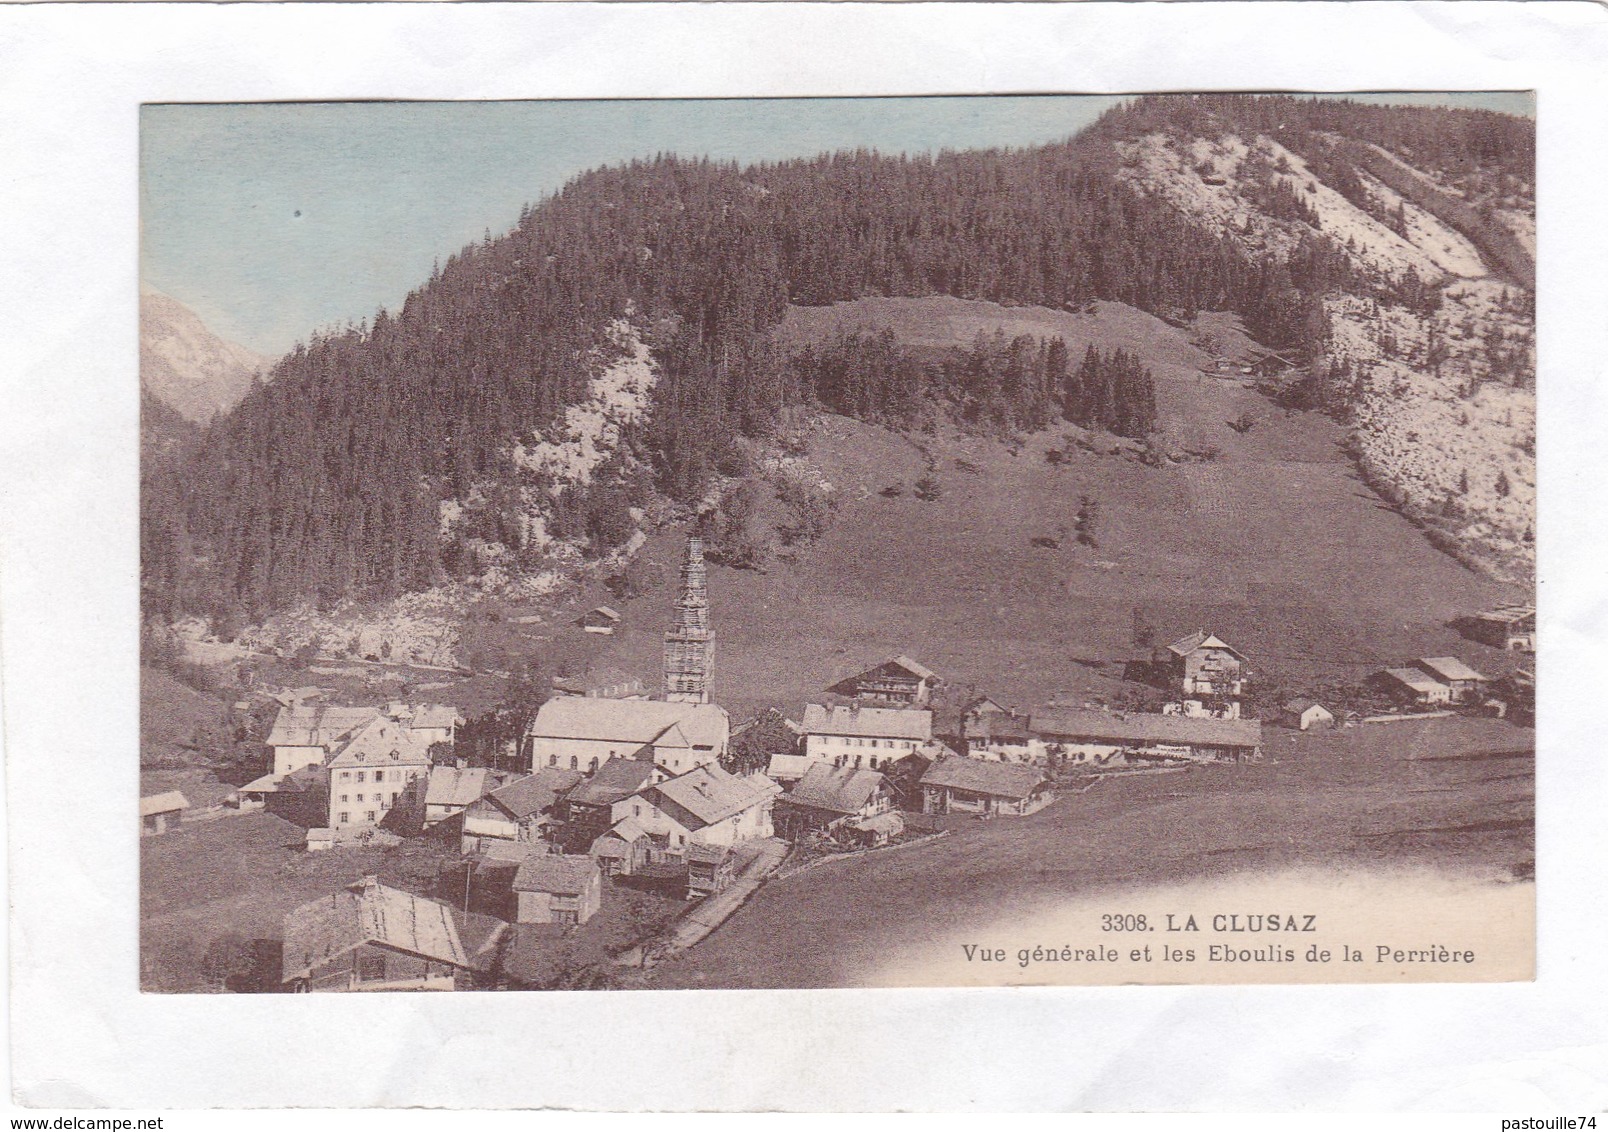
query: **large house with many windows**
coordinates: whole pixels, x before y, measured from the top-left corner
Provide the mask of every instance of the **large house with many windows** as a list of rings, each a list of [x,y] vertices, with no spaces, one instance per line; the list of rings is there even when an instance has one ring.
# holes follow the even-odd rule
[[[801,728],[804,738],[804,754],[811,760],[876,770],[926,745],[932,738],[932,711],[924,709],[853,706],[829,706],[812,703],[806,706]]]

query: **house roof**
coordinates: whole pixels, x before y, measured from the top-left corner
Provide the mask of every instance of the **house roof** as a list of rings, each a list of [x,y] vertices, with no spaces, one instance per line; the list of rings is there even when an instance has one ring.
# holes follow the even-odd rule
[[[1298,698],[1285,703],[1284,710],[1299,715],[1304,714],[1313,707],[1323,708],[1321,704],[1314,700],[1303,698]]]
[[[607,838],[612,838],[628,845],[642,839],[650,836],[648,832],[635,817],[627,816],[616,823],[604,834],[596,840],[601,841]]]
[[[694,862],[710,864],[718,864],[729,858],[730,850],[726,847],[695,842],[691,842],[686,848],[686,857],[689,863]]]
[[[976,722],[967,728],[966,738],[994,739],[1005,741],[1024,741],[1035,738],[1029,726],[1029,717],[1006,712],[988,712],[978,718]]]
[[[277,792],[279,777],[270,772],[239,787],[237,793]]]
[[[1408,687],[1417,692],[1426,693],[1438,691],[1449,691],[1446,685],[1434,679],[1426,673],[1416,668],[1405,667],[1384,668],[1383,674],[1399,683]]]
[[[1030,765],[987,761],[956,755],[942,757],[933,763],[921,779],[922,786],[950,787],[988,795],[1015,799],[1026,798],[1046,778],[1042,771]]]
[[[850,767],[836,767],[824,762],[815,762],[782,800],[798,805],[845,814],[856,813],[870,802],[882,785],[884,776],[878,772]]]
[[[806,734],[913,739],[925,742],[932,738],[932,713],[925,709],[880,708],[838,705],[829,707],[821,704],[810,703],[805,706],[803,729]]]
[[[285,982],[306,975],[315,968],[363,944],[374,943],[466,969],[468,962],[449,909],[436,901],[382,885],[370,879],[359,886],[332,894],[294,909],[284,918],[282,971]]]
[[[588,617],[599,616],[611,621],[617,622],[622,620],[622,615],[612,607],[600,605],[589,610],[582,615],[583,619]]]
[[[1262,745],[1262,730],[1260,720],[1226,719],[1145,713],[1120,714],[1093,709],[1051,707],[1033,711],[1029,727],[1040,736],[1111,741],[1124,744],[1178,744],[1217,747],[1254,748]]]
[[[591,777],[577,785],[567,793],[567,800],[571,803],[590,805],[610,805],[637,792],[648,783],[654,772],[653,764],[647,761],[616,756],[605,761]]]
[[[989,713],[1000,712],[1007,712],[1007,708],[992,697],[985,694],[976,696],[964,704],[961,709],[964,713],[981,712]]]
[[[542,812],[553,806],[557,799],[583,780],[580,772],[563,768],[545,767],[532,774],[519,778],[486,794],[486,801],[518,821]]]
[[[411,721],[412,727],[433,729],[454,728],[463,720],[458,708],[450,705],[427,704],[414,707]]]
[[[274,724],[266,741],[269,746],[337,746],[378,716],[380,708],[373,706],[340,706],[297,698],[277,713]]]
[[[1244,660],[1243,655],[1214,634],[1204,629],[1200,629],[1171,643],[1166,647],[1169,651],[1180,657],[1186,656],[1203,647],[1223,649]]]
[[[168,791],[155,795],[142,797],[139,804],[141,817],[187,809],[190,803],[180,791]]]
[[[430,770],[425,800],[426,805],[467,806],[478,800],[498,784],[498,775],[486,768],[464,768],[436,766]]]
[[[584,890],[589,880],[598,873],[596,864],[590,856],[578,855],[537,854],[526,859],[519,869],[513,881],[513,888],[517,891],[545,892],[557,894],[579,894]]]
[[[661,782],[640,792],[644,798],[664,809],[690,830],[712,825],[757,806],[780,792],[780,787],[763,775],[735,776],[716,765],[699,766],[684,774]]]
[[[546,701],[526,732],[530,737],[581,739],[618,742],[634,750],[657,741],[661,736],[693,746],[718,747],[729,733],[729,719],[725,711],[716,704],[563,696]],[[672,728],[677,728],[676,736],[666,736]]]
[[[890,665],[899,667],[921,679],[934,681],[938,679],[937,674],[930,669],[909,657],[901,654],[892,657],[877,667],[884,667]]]
[[[810,767],[821,761],[804,755],[788,754],[773,754],[767,768],[767,776],[773,779],[784,778],[795,779],[803,777]]]
[[[1486,681],[1487,677],[1473,669],[1456,657],[1432,657],[1420,659],[1416,664],[1420,669],[1444,681]]]
[[[1476,618],[1480,620],[1488,620],[1509,623],[1535,617],[1537,608],[1533,605],[1519,604],[1509,604],[1476,614]]]
[[[332,768],[389,765],[428,766],[431,741],[426,734],[413,728],[406,723],[377,712],[326,764]]]

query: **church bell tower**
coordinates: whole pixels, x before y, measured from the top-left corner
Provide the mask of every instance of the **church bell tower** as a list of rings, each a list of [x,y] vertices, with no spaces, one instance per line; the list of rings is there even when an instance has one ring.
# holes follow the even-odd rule
[[[709,701],[709,684],[712,674],[715,634],[709,627],[707,595],[707,573],[701,537],[691,536],[687,541],[685,555],[680,570],[680,591],[673,625],[665,634],[664,667],[664,688],[666,701],[702,703]]]

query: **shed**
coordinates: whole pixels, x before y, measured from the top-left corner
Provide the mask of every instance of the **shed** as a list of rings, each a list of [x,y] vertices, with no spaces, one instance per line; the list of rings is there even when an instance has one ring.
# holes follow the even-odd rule
[[[140,798],[141,833],[148,835],[160,835],[181,821],[183,811],[189,808],[189,802],[180,791],[168,791],[160,794]]]
[[[601,903],[601,873],[598,863],[586,855],[537,854],[526,859],[520,866],[513,882],[518,901],[518,923],[550,923],[566,925],[584,924],[599,910]]]
[[[585,632],[607,635],[612,635],[622,620],[621,614],[609,606],[598,606],[581,615],[576,622]]]
[[[896,811],[854,820],[842,829],[842,837],[864,847],[875,847],[887,844],[891,840],[902,835],[905,829],[903,818]]]
[[[1333,714],[1319,703],[1309,699],[1294,699],[1284,705],[1281,712],[1281,721],[1286,726],[1303,731],[1333,727],[1335,720]]]

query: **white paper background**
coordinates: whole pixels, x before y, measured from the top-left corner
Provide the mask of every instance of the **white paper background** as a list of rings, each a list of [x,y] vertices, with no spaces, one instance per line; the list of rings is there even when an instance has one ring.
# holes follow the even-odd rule
[[[1604,1012],[1604,754],[1595,728],[1605,599],[1595,503],[1604,479],[1602,377],[1607,299],[1602,210],[1608,10],[1594,4],[1223,4],[1037,6],[93,5],[0,8],[0,335],[3,381],[3,699],[11,887],[12,1083],[18,1104],[53,1107],[452,1106],[822,1109],[1521,1109],[1530,1114],[1597,1111],[1608,1101]],[[141,996],[136,992],[137,524],[136,126],[140,101],[1145,91],[1220,89],[1539,89],[1542,698],[1538,880],[1542,911],[1536,984],[1484,986],[377,996]]]

